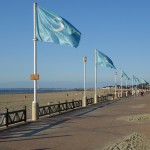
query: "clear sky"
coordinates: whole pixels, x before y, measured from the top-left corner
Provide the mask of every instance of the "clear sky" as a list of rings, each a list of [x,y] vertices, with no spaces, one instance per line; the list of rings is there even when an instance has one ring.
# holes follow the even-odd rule
[[[109,56],[112,60],[117,69],[118,74],[117,81],[120,85],[120,69],[122,68],[130,78],[133,74],[140,79],[144,79],[150,82],[150,4],[150,0],[37,0],[37,3],[43,8],[58,14],[67,20],[79,30],[82,34],[80,44],[76,49],[68,46],[61,46],[54,43],[50,43],[38,42],[37,48],[38,54],[38,72],[40,75],[40,79],[38,82],[38,87],[69,87],[74,88],[83,87],[83,66],[82,57],[87,55],[87,87],[94,87],[94,50],[95,48]],[[0,87],[33,87],[33,81],[30,81],[30,76],[33,72],[33,0],[27,0],[23,1],[19,0],[3,0],[0,5],[0,52],[1,50],[0,59]],[[98,67],[98,86],[114,84],[114,69]]]

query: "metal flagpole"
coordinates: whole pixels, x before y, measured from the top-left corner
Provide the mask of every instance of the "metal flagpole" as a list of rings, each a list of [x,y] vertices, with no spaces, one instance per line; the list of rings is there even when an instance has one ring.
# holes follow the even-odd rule
[[[86,107],[87,102],[86,104],[87,99],[86,94],[86,65],[87,57],[85,57],[87,56],[83,57],[84,69],[84,93],[83,100],[82,107]]]
[[[117,78],[116,80],[117,76],[117,72],[115,72],[115,100],[117,97],[117,91],[116,93],[117,87],[117,82],[116,84],[117,80],[116,82]]]
[[[94,102],[96,105],[97,101],[97,62],[96,57],[97,49],[95,49],[95,89]]]
[[[36,35],[36,5],[38,4],[34,3],[34,36],[33,40],[34,46],[34,74],[37,74],[37,43],[36,40],[37,42]],[[37,103],[37,95],[36,91],[37,85],[37,80],[34,80],[34,103]]]
[[[127,78],[126,81],[126,96],[128,96],[127,85]]]
[[[122,96],[122,81],[123,75],[122,68],[121,70],[121,98]]]
[[[36,35],[36,10],[37,4],[35,1],[33,7],[34,13],[33,11],[34,15],[34,36],[33,40],[34,46],[34,73],[31,78],[31,80],[34,80],[34,101],[32,103],[32,120],[37,120],[38,118],[38,112],[39,114],[38,110],[38,106],[37,95],[37,80],[39,79],[39,75],[37,73],[37,44],[36,40],[37,42]]]
[[[132,78],[132,96],[134,94],[133,91],[133,75]]]

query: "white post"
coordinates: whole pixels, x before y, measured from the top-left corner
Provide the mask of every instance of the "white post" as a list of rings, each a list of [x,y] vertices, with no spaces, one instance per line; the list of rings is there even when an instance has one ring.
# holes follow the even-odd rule
[[[34,36],[33,40],[34,46],[34,75],[38,74],[37,73],[37,45],[36,40],[37,42],[36,35],[36,8],[37,4],[35,2],[33,7],[34,13]],[[32,120],[37,120],[38,118],[38,112],[39,114],[38,109],[37,94],[37,80],[34,80],[34,101],[32,103]]]
[[[132,96],[134,94],[133,91],[133,75],[132,78]]]
[[[36,35],[36,5],[38,4],[34,3],[34,36],[33,40],[34,46],[34,74],[37,74],[37,45],[36,40],[37,42]],[[37,88],[36,90],[37,86],[37,80],[34,80],[34,103],[37,103],[37,94],[36,92]]]
[[[117,97],[117,80],[116,82],[117,78],[117,72],[115,72],[115,100]]]
[[[98,103],[97,102],[97,60],[96,59],[97,49],[95,49],[95,91],[94,100],[94,104]]]
[[[83,57],[84,69],[84,93],[83,100],[82,107],[86,107],[87,102],[85,101],[87,101],[86,92],[86,67],[87,57],[85,57],[87,56]]]
[[[126,96],[128,96],[127,84],[127,78],[126,81]]]
[[[123,76],[122,78],[123,73],[121,69],[121,98],[122,96],[122,80]]]

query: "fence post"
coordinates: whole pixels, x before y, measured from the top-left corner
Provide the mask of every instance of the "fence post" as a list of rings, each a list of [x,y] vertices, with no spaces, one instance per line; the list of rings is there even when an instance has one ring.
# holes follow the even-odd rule
[[[73,110],[75,108],[74,103],[74,99],[72,99]]]
[[[6,127],[8,127],[8,116],[9,116],[8,112],[8,108],[6,108]]]
[[[68,109],[68,103],[66,99],[66,112]]]
[[[98,103],[100,103],[100,94],[98,97]]]
[[[48,106],[49,116],[51,113],[51,107],[50,102]]]
[[[27,115],[26,106],[24,106],[24,120],[26,123],[27,119]]]
[[[60,111],[60,100],[58,103],[58,111],[60,114],[61,109]]]

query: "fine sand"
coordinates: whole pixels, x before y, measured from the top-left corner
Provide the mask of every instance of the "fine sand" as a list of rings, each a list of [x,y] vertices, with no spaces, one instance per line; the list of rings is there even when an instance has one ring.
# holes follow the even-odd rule
[[[126,137],[125,137],[121,140],[112,146],[109,147],[104,149],[105,150],[148,150],[150,149],[149,144],[150,140],[143,135],[141,135],[137,133],[134,133],[130,135]]]
[[[145,136],[138,133],[133,133],[129,135],[123,138],[124,139],[119,139],[119,141],[114,144],[115,145],[109,146],[106,148],[103,149],[106,150],[149,150],[150,148],[150,139],[149,137],[145,137]],[[139,114],[135,115],[123,116],[116,119],[118,120],[122,120],[133,123],[143,123],[148,122],[149,124],[150,118],[150,114]],[[131,108],[136,109],[140,108],[144,108],[145,104],[138,104],[140,105],[131,106]]]
[[[138,123],[146,121],[150,121],[150,114],[138,114],[140,115],[136,115],[124,116],[117,119],[121,119],[126,121],[133,122],[134,122]]]
[[[0,97],[0,113],[2,113],[6,111],[5,107],[9,109],[9,111],[13,111],[15,110],[22,109],[25,105],[27,108],[27,117],[30,118],[31,118],[31,110],[33,98],[33,93],[31,94],[1,94]],[[39,93],[37,94],[37,98],[39,105],[40,106],[44,106],[50,104],[57,104],[58,102],[62,102],[61,103],[66,101],[79,100],[83,99],[83,91],[67,91],[63,92],[55,92],[43,93]],[[110,90],[97,90],[97,95],[102,96],[100,95],[105,95],[111,92]],[[94,91],[92,90],[88,90],[90,91],[86,91],[87,98],[95,97],[94,96]]]
[[[103,108],[99,107],[90,113],[83,116],[77,117],[72,117],[63,124],[59,124],[59,126],[53,128],[49,128],[38,134],[36,136],[40,136],[40,140],[47,141],[49,144],[49,139],[55,145],[49,145],[55,148],[61,143],[70,141],[76,145],[81,144],[81,146],[88,144],[87,148],[85,145],[84,149],[88,148],[90,149],[97,150],[101,149],[106,150],[150,150],[150,134],[149,129],[150,117],[149,106],[150,102],[149,99],[150,95],[148,94],[143,97],[139,96],[120,99],[114,103]],[[26,105],[28,110],[28,113],[31,117],[31,107],[33,99],[33,94],[13,94],[11,95],[0,95],[1,110],[4,110],[4,106],[10,108],[8,109],[20,108]],[[77,100],[82,99],[83,95],[83,91],[70,91],[68,92],[64,92],[44,93],[38,94],[38,101],[40,106],[50,104],[58,103],[58,101],[62,102],[66,101],[72,101],[72,99]],[[108,94],[111,92],[104,90],[100,90],[96,92],[99,96]],[[90,98],[94,96],[94,91],[87,91],[87,97]],[[93,148],[89,147],[92,146],[86,141],[91,140]],[[58,118],[63,116],[57,116],[55,120],[62,120]],[[50,135],[54,133],[54,137],[52,136],[44,136],[46,135]],[[96,140],[92,140],[94,136]],[[28,140],[26,139],[23,141],[25,142]],[[40,143],[38,140],[36,144]],[[4,138],[4,143],[6,142]],[[12,144],[14,142],[14,138],[13,140]],[[66,116],[63,117],[66,119]],[[54,132],[57,130],[57,133]],[[42,123],[44,123],[44,119]],[[79,142],[81,139],[81,143]]]

